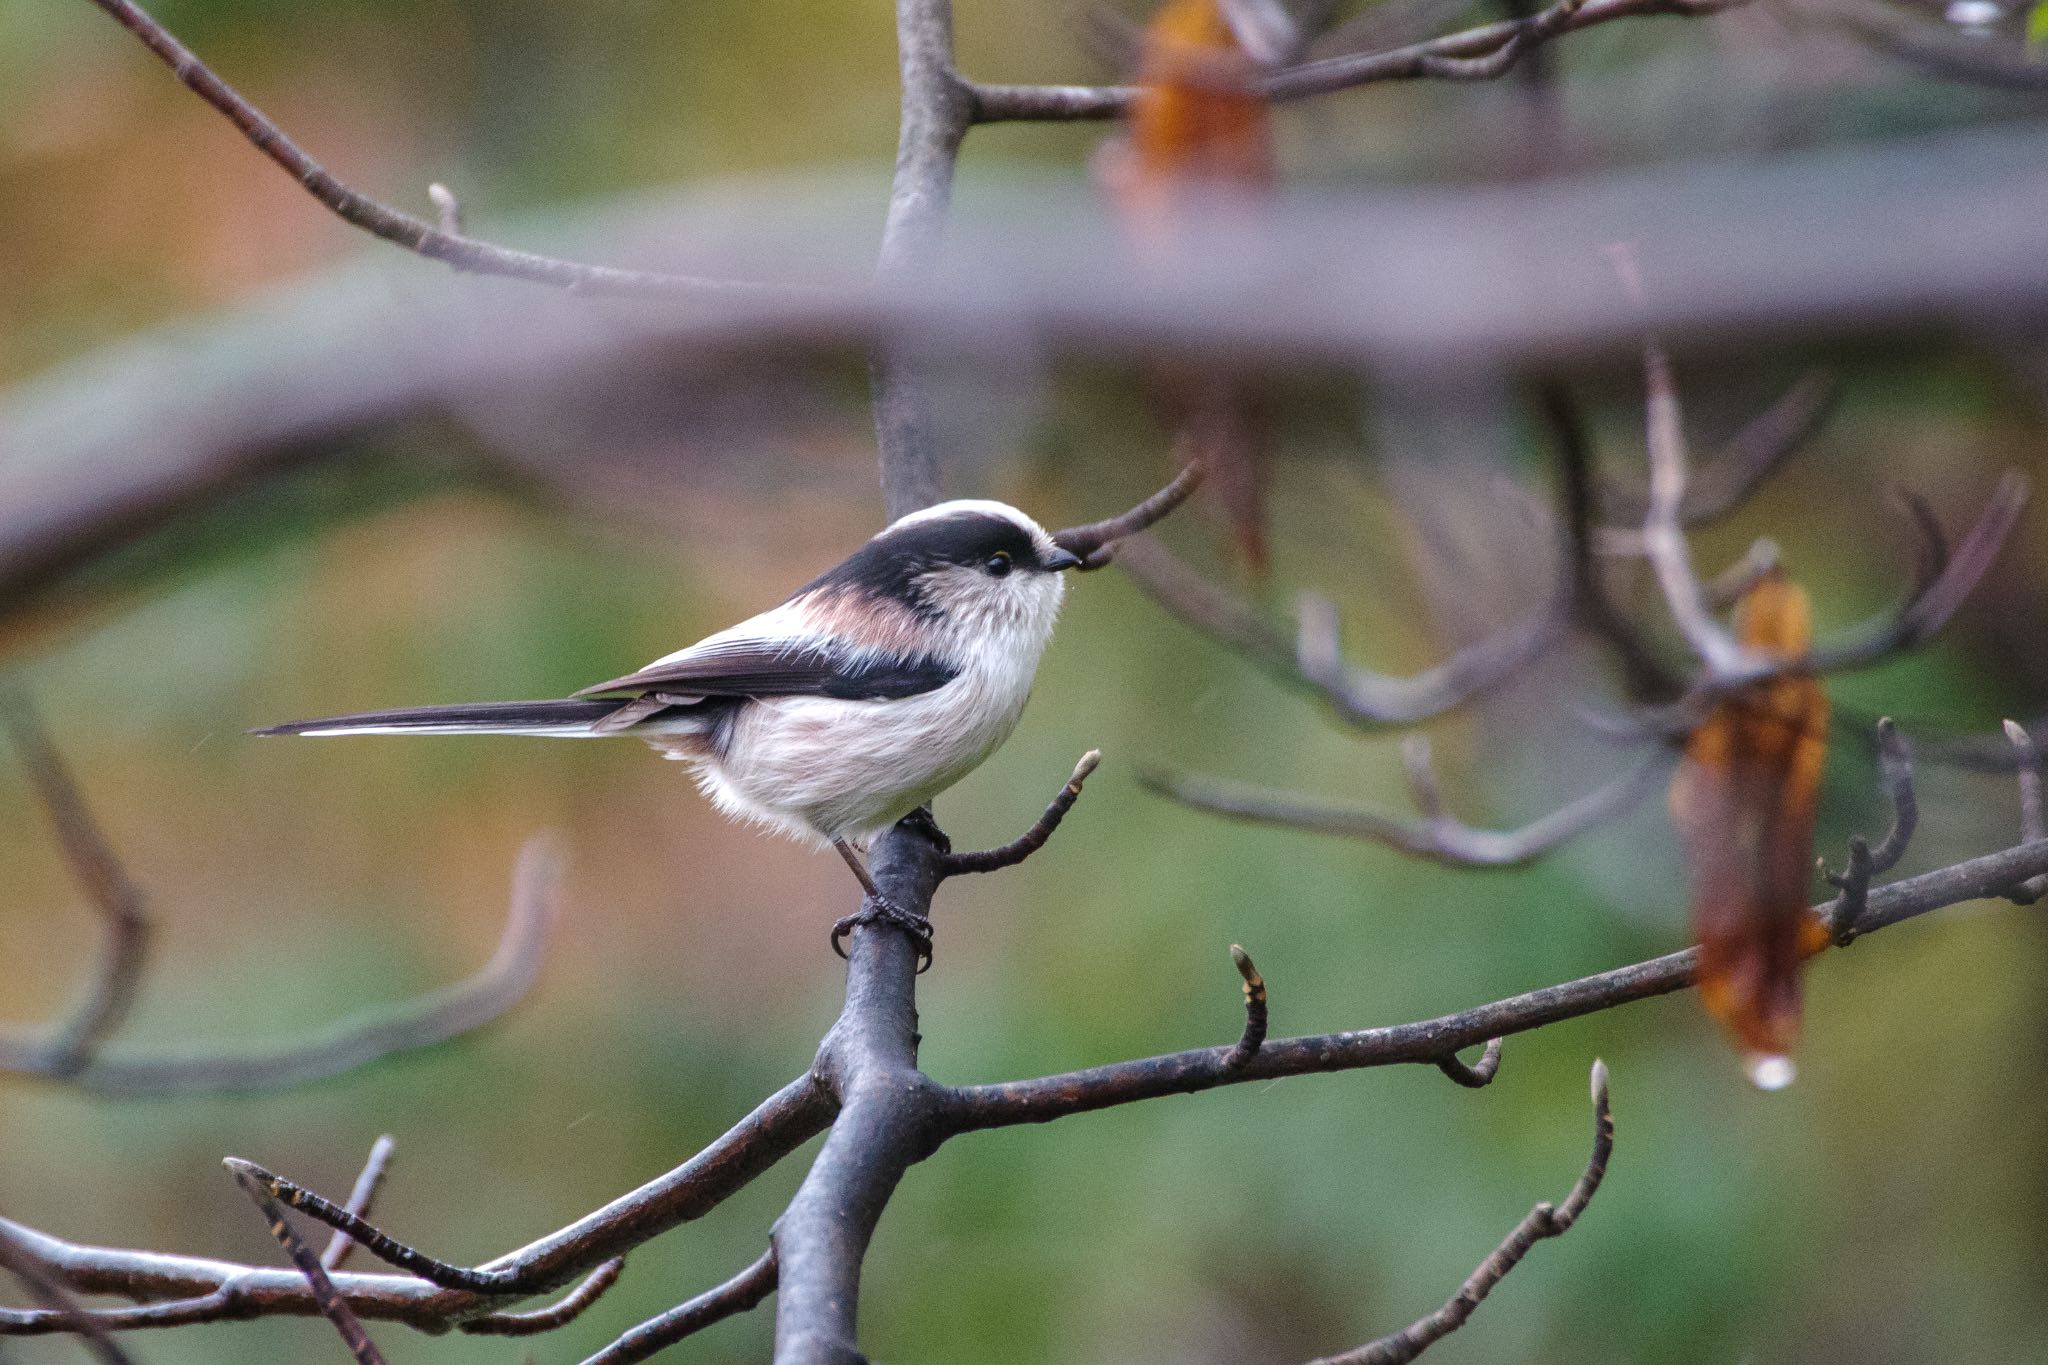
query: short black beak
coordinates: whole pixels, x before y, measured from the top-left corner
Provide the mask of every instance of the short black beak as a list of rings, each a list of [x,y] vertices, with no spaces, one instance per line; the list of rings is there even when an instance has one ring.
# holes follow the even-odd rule
[[[1080,557],[1064,549],[1055,548],[1040,555],[1040,566],[1047,571],[1054,572],[1081,567],[1083,561]]]

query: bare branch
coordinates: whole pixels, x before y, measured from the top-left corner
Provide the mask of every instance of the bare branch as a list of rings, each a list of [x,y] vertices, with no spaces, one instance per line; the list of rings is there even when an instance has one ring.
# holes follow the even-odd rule
[[[1166,485],[1124,513],[1102,521],[1064,529],[1053,534],[1056,545],[1082,558],[1082,570],[1098,569],[1107,565],[1118,551],[1120,542],[1147,529],[1161,520],[1187,499],[1201,484],[1205,471],[1199,462],[1189,462]]]
[[[627,1365],[644,1360],[696,1332],[736,1314],[753,1309],[777,1288],[779,1270],[776,1251],[772,1248],[739,1274],[713,1289],[634,1328],[597,1353],[587,1358],[581,1365]]]
[[[1832,373],[1816,370],[1802,376],[1767,408],[1743,426],[1700,466],[1700,478],[1693,479],[1680,508],[1680,520],[1691,529],[1714,524],[1742,506],[1786,460],[1806,446],[1825,424],[1840,397],[1841,385]],[[1602,489],[1601,508],[1609,516],[1640,521],[1647,511],[1647,494],[1641,490]],[[1601,545],[1603,553],[1640,553],[1640,535],[1634,529],[1602,528]]]
[[[1892,813],[1891,825],[1875,850],[1861,833],[1850,837],[1847,868],[1841,875],[1827,874],[1827,879],[1841,890],[1839,896],[1823,914],[1835,944],[1845,946],[1856,937],[1872,877],[1890,870],[1898,862],[1917,827],[1918,814],[1911,750],[1889,716],[1878,720],[1876,728],[1880,767],[1880,784],[1887,797]]]
[[[1467,1088],[1483,1088],[1492,1082],[1498,1072],[1503,1050],[1503,1039],[1496,1037],[1486,1043],[1479,1062],[1467,1065],[1454,1052],[1438,1059],[1437,1064],[1447,1077],[1457,1084]]]
[[[950,1129],[956,1132],[1047,1121],[1169,1094],[1197,1093],[1221,1085],[1399,1064],[1438,1064],[1444,1056],[1463,1048],[1692,986],[1698,953],[1691,949],[1433,1019],[1396,1026],[1267,1041],[1252,1063],[1230,1074],[1222,1069],[1228,1048],[1214,1047],[1157,1056],[1031,1080],[966,1087],[950,1092]],[[2004,896],[2031,877],[2048,873],[2048,839],[2025,844],[1871,890],[1861,929],[1865,934],[1963,901]]]
[[[692,1160],[557,1231],[488,1263],[481,1269],[514,1271],[535,1292],[562,1287],[604,1263],[683,1223],[700,1217],[831,1123],[837,1102],[809,1073],[788,1085]],[[83,1293],[112,1293],[147,1302],[135,1307],[93,1310],[93,1320],[113,1331],[318,1312],[304,1278],[295,1270],[270,1269],[214,1259],[76,1244],[0,1219],[0,1234],[11,1234]],[[441,1332],[465,1320],[498,1311],[501,1298],[436,1288],[411,1276],[341,1273],[330,1278],[360,1317],[398,1321],[422,1331]],[[0,1309],[0,1335],[40,1335],[71,1330],[60,1313]],[[896,940],[897,935],[866,932],[860,938]]]
[[[305,1279],[315,1304],[336,1330],[359,1365],[387,1365],[383,1357],[334,1284],[319,1257],[292,1228],[281,1207],[260,1182],[231,1160],[229,1166],[239,1184],[255,1203],[267,1221],[269,1230]]]
[[[1299,640],[1290,643],[1243,601],[1184,562],[1151,537],[1125,540],[1118,561],[1148,595],[1171,615],[1236,652],[1284,684],[1316,693],[1348,724],[1365,729],[1411,724],[1446,712],[1503,681],[1561,637],[1562,616],[1558,604],[1540,609],[1453,653],[1443,663],[1408,678],[1384,674],[1345,661],[1336,609],[1326,599],[1306,593],[1300,603]]]
[[[2019,791],[2021,837],[2023,841],[2038,841],[2048,836],[2048,822],[2044,822],[2042,788],[2043,755],[2036,742],[2024,727],[2009,719],[2003,723],[2004,732],[2014,751],[2016,773]],[[2048,892],[2048,874],[2027,880],[2008,895],[2018,904],[2031,904]]]
[[[1266,984],[1246,951],[1239,945],[1232,944],[1230,951],[1232,960],[1243,980],[1246,1020],[1240,1039],[1225,1056],[1223,1066],[1227,1073],[1240,1070],[1254,1059],[1264,1044],[1268,1029],[1268,1001]]]
[[[1689,473],[1676,389],[1668,357],[1654,337],[1644,342],[1643,359],[1647,396],[1647,449],[1650,474],[1648,504],[1640,534],[1643,551],[1650,562],[1670,614],[1689,646],[1714,678],[1754,674],[1759,665],[1710,614],[1705,589],[1694,570],[1681,516]]]
[[[598,294],[701,299],[724,296],[795,296],[800,292],[769,284],[715,279],[581,263],[505,247],[459,234],[459,217],[449,211],[452,194],[433,196],[442,217],[442,228],[371,198],[339,180],[132,0],[92,0],[172,69],[179,81],[228,119],[252,144],[340,218],[380,238],[463,271],[510,277]]]
[[[367,1219],[371,1214],[376,1196],[388,1172],[389,1163],[395,1148],[395,1141],[390,1135],[382,1135],[375,1141],[345,1205],[349,1213]],[[354,1239],[345,1232],[335,1231],[321,1255],[321,1266],[330,1273],[341,1269],[355,1246]]]
[[[1608,1072],[1604,1062],[1593,1063],[1591,1085],[1595,1119],[1594,1146],[1586,1167],[1562,1204],[1538,1203],[1495,1249],[1442,1308],[1398,1332],[1351,1351],[1316,1361],[1311,1365],[1406,1365],[1448,1334],[1462,1327],[1497,1284],[1520,1263],[1537,1241],[1562,1235],[1573,1226],[1601,1185],[1613,1150],[1614,1130],[1609,1100]]]
[[[45,1043],[0,1043],[0,1065],[8,1070],[63,1079],[73,1077],[91,1063],[101,1043],[121,1026],[134,1003],[152,935],[142,895],[100,831],[82,795],[23,695],[0,689],[0,713],[21,762],[41,802],[73,874],[106,923],[106,934],[100,958],[76,1007]]]
[[[46,1313],[60,1325],[59,1329],[79,1335],[91,1355],[105,1365],[134,1365],[114,1340],[110,1329],[76,1301],[63,1282],[24,1241],[7,1228],[0,1226],[0,1266],[20,1280],[34,1297],[46,1305]]]
[[[523,998],[538,975],[554,917],[554,891],[560,864],[549,838],[531,839],[519,857],[506,927],[492,957],[472,976],[452,986],[342,1025],[319,1037],[266,1052],[164,1059],[99,1056],[67,1079],[74,1086],[99,1093],[136,1096],[260,1090],[288,1086],[339,1075],[392,1055],[437,1045],[491,1023]],[[0,1069],[33,1074],[34,1046],[0,1037]]]
[[[1501,21],[1387,51],[1335,56],[1282,69],[1268,76],[1258,87],[1272,100],[1289,101],[1374,83],[1417,79],[1482,80],[1502,76],[1532,50],[1564,34],[1620,19],[1659,15],[1706,16],[1747,3],[1742,0],[1564,0],[1525,19]],[[1100,120],[1121,117],[1136,97],[1136,87],[1041,86],[971,83],[975,122]]]
[[[1559,845],[1625,812],[1658,783],[1666,763],[1662,750],[1646,753],[1634,766],[1593,791],[1514,830],[1496,831],[1467,826],[1443,808],[1428,761],[1428,740],[1414,735],[1404,746],[1412,789],[1425,817],[1415,822],[1367,811],[1323,806],[1292,794],[1182,774],[1140,773],[1140,780],[1146,787],[1192,807],[1238,820],[1367,840],[1452,867],[1497,868],[1522,866],[1537,859]]]
[[[1015,840],[994,849],[966,853],[942,852],[939,859],[940,874],[945,877],[970,873],[987,873],[1017,865],[1044,847],[1077,801],[1087,777],[1093,773],[1101,758],[1100,750],[1090,750],[1080,759],[1067,782],[1034,824]]]
[[[465,1321],[459,1327],[464,1334],[515,1337],[541,1334],[567,1325],[601,1298],[617,1281],[624,1269],[625,1261],[622,1257],[606,1261],[587,1276],[557,1303],[541,1309],[525,1312],[491,1314]]]

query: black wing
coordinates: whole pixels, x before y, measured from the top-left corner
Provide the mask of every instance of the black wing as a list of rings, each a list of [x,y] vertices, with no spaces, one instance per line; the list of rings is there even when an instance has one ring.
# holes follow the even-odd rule
[[[658,693],[679,702],[705,697],[818,696],[854,700],[877,700],[909,697],[936,689],[956,677],[959,670],[931,657],[849,649],[826,642],[794,642],[786,639],[714,638],[625,676],[581,690],[576,696],[623,692]]]

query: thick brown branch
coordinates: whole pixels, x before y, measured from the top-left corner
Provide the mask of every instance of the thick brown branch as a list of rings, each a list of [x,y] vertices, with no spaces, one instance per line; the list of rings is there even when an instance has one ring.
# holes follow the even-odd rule
[[[957,1132],[1050,1120],[1165,1095],[1200,1092],[1220,1085],[1407,1063],[1434,1064],[1459,1049],[1685,988],[1693,984],[1697,952],[1687,950],[1433,1019],[1390,1027],[1267,1041],[1256,1060],[1233,1073],[1223,1069],[1229,1049],[1218,1047],[1169,1054],[1026,1081],[961,1088],[950,1093],[948,1129]],[[1861,926],[1863,934],[1967,900],[2002,896],[2031,877],[2048,872],[2048,839],[2026,844],[1872,890]]]
[[[627,1365],[644,1360],[696,1332],[736,1314],[753,1309],[777,1288],[778,1262],[772,1248],[744,1270],[726,1282],[630,1330],[601,1351],[587,1358],[581,1365]]]
[[[1462,1327],[1494,1288],[1520,1263],[1537,1241],[1562,1235],[1573,1226],[1603,1181],[1612,1153],[1614,1138],[1607,1069],[1603,1062],[1593,1063],[1591,1084],[1595,1121],[1594,1146],[1586,1167],[1562,1204],[1538,1203],[1464,1282],[1456,1294],[1438,1310],[1400,1331],[1339,1355],[1318,1360],[1310,1365],[1407,1365],[1442,1338]]]
[[[131,1096],[262,1090],[298,1084],[342,1074],[386,1057],[437,1045],[491,1023],[521,1000],[537,978],[554,918],[554,896],[559,861],[549,840],[536,837],[520,854],[505,930],[491,958],[472,976],[447,988],[339,1026],[324,1036],[264,1053],[163,1059],[99,1056],[67,1079],[71,1085],[100,1093]],[[35,1074],[39,1045],[0,1038],[0,1069]]]
[[[228,119],[256,148],[300,183],[314,198],[344,220],[384,240],[465,271],[510,277],[598,294],[692,298],[793,293],[778,286],[588,264],[531,253],[464,236],[377,201],[347,185],[311,157],[265,115],[131,0],[93,0],[168,66],[183,84]]]
[[[67,1019],[46,1042],[12,1043],[0,1038],[0,1067],[20,1073],[70,1079],[91,1063],[101,1043],[120,1027],[133,1005],[148,951],[151,929],[143,910],[144,898],[99,829],[79,789],[23,696],[0,690],[0,722],[5,724],[20,760],[38,796],[74,876],[101,915],[106,927],[103,949],[85,991]]]
[[[939,870],[942,877],[971,873],[987,873],[1015,866],[1045,846],[1079,798],[1086,780],[1100,763],[1100,750],[1090,750],[1080,759],[1067,782],[1034,824],[1016,839],[999,847],[983,851],[962,853],[946,852],[939,856]]]

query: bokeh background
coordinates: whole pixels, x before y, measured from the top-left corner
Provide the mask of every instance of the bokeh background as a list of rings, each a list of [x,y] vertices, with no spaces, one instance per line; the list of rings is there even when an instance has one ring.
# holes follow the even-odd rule
[[[555,827],[570,858],[560,932],[532,998],[482,1034],[294,1093],[120,1102],[26,1080],[0,1084],[0,1209],[70,1238],[272,1261],[277,1251],[218,1163],[232,1152],[339,1192],[379,1132],[399,1142],[383,1218],[436,1254],[472,1262],[545,1232],[680,1161],[807,1064],[842,985],[824,930],[853,903],[838,861],[727,826],[640,746],[468,740],[255,743],[245,728],[301,715],[410,702],[564,694],[759,609],[869,535],[880,515],[858,358],[676,355],[386,408],[347,401],[279,442],[294,465],[11,602],[0,661],[40,708],[157,917],[158,958],[122,1051],[191,1052],[289,1038],[466,973],[491,950],[521,840]],[[1800,1082],[1762,1096],[1686,995],[1517,1037],[1492,1088],[1468,1093],[1417,1067],[1251,1086],[957,1141],[910,1174],[883,1223],[865,1278],[864,1345],[887,1361],[1284,1361],[1342,1349],[1435,1307],[1535,1199],[1560,1197],[1585,1159],[1588,1063],[1610,1062],[1621,1143],[1606,1188],[1573,1235],[1545,1245],[1432,1360],[1984,1362],[2041,1358],[2048,1321],[2048,934],[2038,911],[1977,904],[1883,933],[1815,970]],[[1234,1038],[1241,1014],[1226,946],[1247,944],[1273,986],[1275,1031],[1310,1032],[1420,1018],[1668,951],[1685,942],[1683,881],[1659,800],[1529,871],[1451,874],[1366,845],[1226,825],[1143,792],[1139,768],[1174,764],[1392,810],[1402,802],[1396,737],[1354,738],[1106,573],[1079,582],[1018,736],[941,808],[961,844],[1002,840],[1029,821],[1086,747],[1108,754],[1077,815],[1045,857],[943,892],[936,968],[921,984],[925,1066],[946,1082],[1020,1076]],[[664,197],[734,196],[806,175],[869,188],[873,218],[847,226],[852,250],[872,247],[896,133],[893,33],[887,4],[312,0],[291,6],[178,0],[160,17],[348,180],[422,209],[429,180],[455,184],[478,231],[522,244],[585,240]],[[340,226],[86,3],[0,0],[0,413],[68,439],[85,423],[152,425],[252,419],[157,385],[184,358],[207,356],[261,409],[265,375],[364,296],[393,331],[350,336],[372,373],[403,343],[404,315],[524,287],[448,276]],[[1309,585],[1340,601],[1355,656],[1390,671],[1419,669],[1539,596],[1547,550],[1498,483],[1542,486],[1541,448],[1504,391],[1318,373],[1282,395],[1274,468],[1275,575],[1245,589],[1280,613]],[[2043,473],[2041,373],[2004,333],[1768,347],[1685,374],[1702,449],[1814,362],[1843,375],[1842,405],[1815,445],[1701,550],[1716,563],[1769,533],[1837,626],[1888,602],[1901,568],[1883,488],[1912,484],[1958,525],[2008,465]],[[2028,116],[2026,99],[1939,84],[1762,13],[1610,25],[1556,47],[1565,145],[1583,168],[1762,154]],[[1074,364],[948,377],[957,490],[1006,497],[1061,525],[1125,506],[1168,467],[1137,369]],[[1856,724],[1887,712],[1923,734],[1985,732],[2048,697],[2048,540],[2036,511],[1938,648],[1833,685],[1843,725],[1827,774],[1822,850],[1884,819]],[[1432,733],[1453,801],[1474,823],[1513,824],[1592,784],[1622,760],[1573,710],[1604,696],[1593,659],[1570,653]],[[1283,115],[1282,177],[1301,184],[1499,177],[1513,88],[1372,88]],[[97,932],[12,763],[0,764],[0,1012],[27,1025],[63,1010]],[[573,1328],[524,1348],[566,1362],[746,1263],[803,1171],[801,1158],[634,1256],[620,1288]],[[1090,79],[1111,74],[1080,11],[966,0],[959,21],[963,66],[986,79]],[[1931,768],[1911,871],[2010,842],[2017,824],[2011,779]],[[963,161],[963,200],[1027,174],[1080,175],[1104,129],[1005,127],[976,131]],[[151,1363],[338,1359],[318,1321],[225,1326],[132,1339]],[[1583,378],[1608,459],[1632,476],[1640,406],[1625,368]],[[507,1360],[521,1345],[377,1331],[395,1360]],[[677,1359],[765,1359],[766,1310],[693,1339]],[[1199,510],[1168,538],[1228,578],[1227,534]],[[7,1361],[76,1359],[68,1342],[0,1343]],[[1389,24],[1479,22],[1486,12],[1452,2]],[[56,446],[0,448],[19,469]]]

